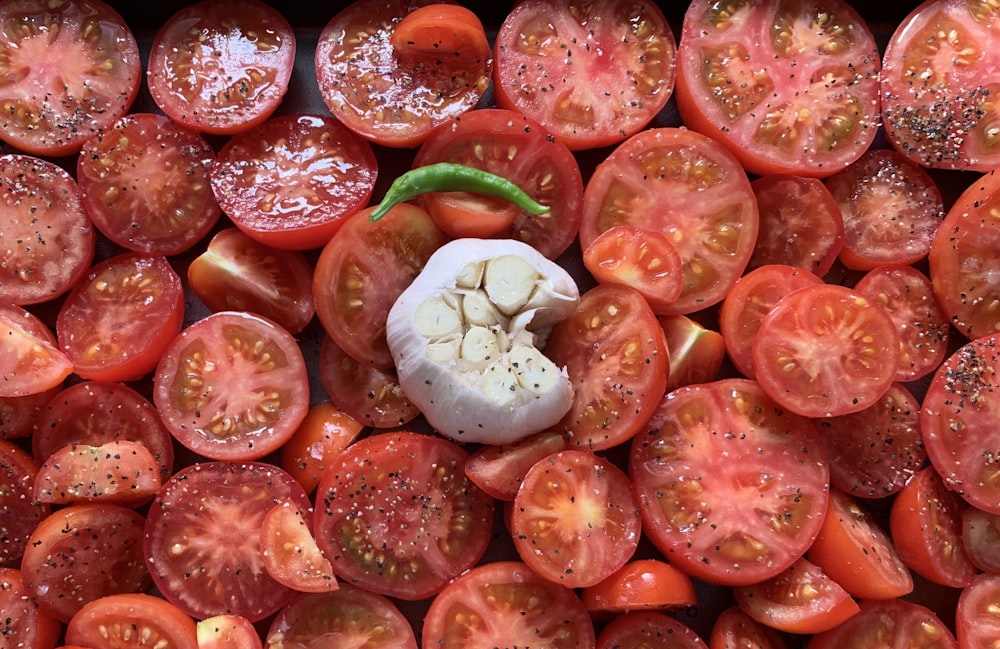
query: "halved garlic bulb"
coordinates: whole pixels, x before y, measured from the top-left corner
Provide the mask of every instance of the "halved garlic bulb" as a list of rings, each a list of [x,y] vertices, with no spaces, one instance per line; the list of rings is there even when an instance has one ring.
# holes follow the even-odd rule
[[[387,340],[395,362],[400,385],[410,401],[419,407],[432,427],[442,435],[457,441],[496,444],[510,443],[555,425],[571,407],[573,390],[565,369],[558,367],[539,350],[553,325],[574,313],[579,301],[579,290],[570,274],[529,245],[511,239],[456,239],[444,245],[430,257],[422,271],[396,301],[387,316]]]

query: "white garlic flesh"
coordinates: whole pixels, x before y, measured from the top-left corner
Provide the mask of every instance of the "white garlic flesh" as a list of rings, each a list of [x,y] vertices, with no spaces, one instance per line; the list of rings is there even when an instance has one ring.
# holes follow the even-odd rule
[[[505,239],[457,239],[442,246],[429,258],[422,271],[396,301],[388,314],[386,334],[401,386],[408,399],[421,409],[430,425],[441,435],[462,442],[508,444],[553,426],[564,416],[572,404],[573,390],[566,372],[544,355],[541,348],[552,326],[572,314],[580,301],[579,290],[570,274],[526,243]]]

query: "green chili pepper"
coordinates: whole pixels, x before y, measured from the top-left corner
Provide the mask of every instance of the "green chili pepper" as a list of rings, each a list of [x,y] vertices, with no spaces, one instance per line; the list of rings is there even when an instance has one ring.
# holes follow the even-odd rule
[[[549,207],[539,204],[513,182],[500,176],[477,168],[455,163],[437,163],[412,169],[398,177],[389,188],[380,204],[370,215],[370,221],[374,223],[380,219],[396,204],[407,201],[419,195],[432,192],[461,191],[492,196],[506,200],[523,210],[534,215],[544,215],[549,211]]]

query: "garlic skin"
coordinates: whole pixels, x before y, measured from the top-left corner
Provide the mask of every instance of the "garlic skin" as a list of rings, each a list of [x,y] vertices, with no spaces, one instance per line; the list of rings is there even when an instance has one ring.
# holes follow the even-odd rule
[[[509,444],[556,424],[570,408],[574,393],[565,368],[559,368],[540,351],[552,326],[575,312],[580,299],[578,287],[568,272],[527,244],[515,240],[463,238],[446,243],[430,257],[421,272],[395,302],[388,314],[386,334],[402,389],[439,434],[459,442]]]

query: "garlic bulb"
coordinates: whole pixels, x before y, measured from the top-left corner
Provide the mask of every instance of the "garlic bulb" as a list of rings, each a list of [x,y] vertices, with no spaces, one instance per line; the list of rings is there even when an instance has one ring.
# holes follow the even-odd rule
[[[422,271],[396,301],[388,314],[387,337],[402,389],[439,434],[457,441],[496,444],[510,443],[555,425],[568,410],[574,393],[564,367],[559,368],[539,350],[552,326],[574,312],[579,301],[579,291],[570,274],[526,243],[504,239],[456,239],[444,245],[431,256]]]

